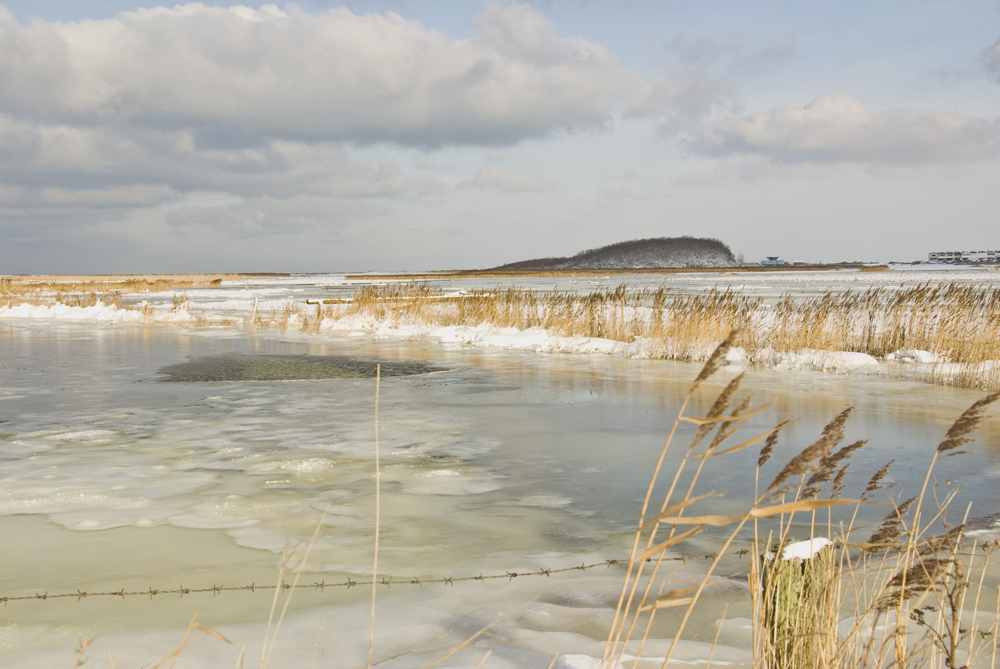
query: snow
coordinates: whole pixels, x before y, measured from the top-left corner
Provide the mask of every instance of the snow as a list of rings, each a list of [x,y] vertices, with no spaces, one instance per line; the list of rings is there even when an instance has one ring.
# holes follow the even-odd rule
[[[889,354],[885,356],[885,360],[897,360],[901,362],[931,364],[947,362],[947,359],[935,353],[913,349],[911,350],[900,350]]]
[[[811,559],[821,550],[832,543],[828,538],[822,537],[819,537],[808,540],[796,542],[786,545],[782,555],[782,560],[786,561],[796,559]]]
[[[131,310],[119,309],[111,305],[106,305],[99,301],[92,307],[73,307],[58,303],[51,306],[29,304],[25,303],[11,307],[0,307],[0,317],[6,318],[51,319],[104,322],[115,323],[136,323],[142,321],[142,313]]]
[[[811,349],[803,349],[797,352],[781,353],[770,350],[762,351],[752,359],[755,364],[776,369],[809,370],[831,372],[841,374],[877,374],[881,369],[880,361],[872,356],[863,353],[839,351],[823,351]]]

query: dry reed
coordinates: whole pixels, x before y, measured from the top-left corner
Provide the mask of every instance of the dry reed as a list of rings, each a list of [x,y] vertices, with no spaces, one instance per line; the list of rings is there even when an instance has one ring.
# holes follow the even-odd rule
[[[602,338],[622,343],[626,355],[692,361],[705,360],[717,342],[738,329],[731,345],[752,364],[770,366],[803,351],[863,353],[883,360],[882,372],[967,387],[1000,390],[1000,288],[952,283],[901,288],[875,287],[803,298],[786,295],[772,303],[729,289],[714,289],[695,295],[675,294],[663,288],[632,290],[625,284],[585,294],[556,291],[536,291],[514,287],[476,290],[461,294],[447,294],[424,283],[397,283],[361,286],[349,300],[324,300],[314,306],[291,302],[267,309],[252,308],[247,314],[211,314],[191,310],[184,293],[176,292],[171,311],[187,308],[193,326],[245,326],[316,333],[326,321],[352,317],[373,327],[400,325],[490,327],[519,329],[542,328],[553,336]],[[0,278],[0,298],[8,303],[59,304],[84,307],[100,303],[126,309],[141,309],[146,322],[157,323],[156,311],[125,296],[139,290],[159,290],[165,287],[147,281],[115,284],[45,284],[44,289],[24,281],[16,282]],[[909,351],[927,351],[935,362],[914,366],[907,363]]]
[[[725,515],[688,513],[702,500],[719,495],[693,495],[705,461],[763,442],[757,470],[769,460],[781,425],[727,448],[723,443],[759,411],[745,402],[727,416],[724,408],[733,401],[741,376],[725,387],[704,418],[685,414],[696,385],[688,393],[653,472],[634,537],[632,553],[601,667],[623,667],[626,646],[634,639],[639,651],[628,660],[637,665],[658,612],[675,609],[673,640],[661,666],[666,667],[722,557],[753,523],[752,559],[749,574],[754,626],[753,649],[754,666],[773,668],[919,667],[958,669],[996,656],[999,616],[994,615],[984,583],[991,549],[963,539],[964,526],[948,524],[947,510],[956,492],[927,500],[927,484],[940,454],[956,453],[982,419],[985,409],[1000,397],[998,393],[979,400],[957,420],[933,454],[921,493],[901,503],[891,500],[894,508],[865,542],[855,542],[857,510],[864,501],[839,499],[849,457],[865,444],[861,440],[837,450],[850,409],[841,412],[824,429],[818,440],[787,462],[749,510]],[[709,527],[727,528],[721,549],[698,583],[677,588],[658,574],[667,551]],[[671,480],[658,485],[661,465],[681,423],[699,426]],[[648,517],[652,492],[666,484],[666,493],[657,513]],[[870,479],[862,498],[880,488],[888,464]],[[701,447],[706,428],[717,427],[727,436]],[[792,542],[792,527],[809,527],[808,541]],[[846,519],[834,520],[836,507],[849,507]],[[766,534],[759,524],[769,519],[778,519]],[[810,522],[796,525],[794,516],[806,513]],[[698,381],[715,370],[707,364]],[[818,521],[817,512],[826,510],[827,519]]]
[[[903,351],[917,350],[932,353],[939,362],[925,370],[929,380],[969,387],[1000,388],[1000,289],[955,284],[925,285],[897,290],[881,287],[803,298],[783,297],[773,304],[732,291],[715,289],[696,295],[673,294],[664,289],[631,291],[624,285],[584,295],[556,291],[544,292],[515,288],[475,290],[461,296],[448,296],[424,284],[396,284],[360,288],[349,303],[325,306],[324,317],[364,316],[376,323],[511,327],[522,330],[537,327],[559,337],[601,337],[637,347],[638,354],[663,359],[704,360],[718,341],[737,329],[730,346],[740,349],[750,362],[763,365],[773,364],[779,355],[810,351],[863,353],[879,359]]]

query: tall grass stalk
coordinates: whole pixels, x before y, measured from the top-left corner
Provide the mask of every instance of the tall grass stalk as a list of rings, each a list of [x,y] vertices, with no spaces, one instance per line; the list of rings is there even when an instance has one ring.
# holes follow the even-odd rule
[[[764,442],[758,461],[758,482],[784,424],[744,439],[735,435],[764,408],[735,402],[742,376],[732,379],[703,417],[685,413],[696,388],[722,365],[739,333],[732,332],[715,350],[690,389],[653,471],[634,538],[632,552],[601,665],[609,669],[623,666],[626,648],[633,640],[638,649],[633,662],[639,662],[657,614],[678,608],[672,641],[662,664],[666,668],[722,558],[743,540],[744,528],[753,523],[749,580],[754,622],[754,666],[782,669],[798,667],[917,667],[958,669],[995,653],[998,617],[980,612],[991,549],[963,539],[965,516],[957,526],[947,518],[955,489],[941,496],[928,485],[939,459],[958,455],[999,393],[983,397],[958,418],[932,456],[921,492],[906,501],[890,496],[891,511],[865,542],[856,538],[858,509],[882,483],[887,467],[875,474],[859,499],[841,499],[848,459],[865,441],[841,447],[850,408],[833,418],[814,442],[784,464],[747,510],[726,514],[697,514],[694,509],[716,493],[695,495],[706,461]],[[727,529],[713,560],[698,583],[681,587],[658,574],[667,551],[710,527]],[[667,487],[658,514],[646,516],[661,473],[661,465],[682,421],[698,428]],[[808,527],[807,541],[796,541],[791,531]],[[843,522],[836,519],[837,508],[848,508]],[[809,514],[804,523],[794,520],[801,513]],[[774,523],[766,533],[759,523]],[[826,509],[825,523],[816,515]]]
[[[380,391],[380,363],[376,368],[376,383],[374,420],[375,438],[375,485],[376,495],[375,530],[372,577],[371,608],[370,633],[368,652],[367,667],[371,668],[374,643],[375,611],[375,605],[377,586],[378,560],[380,527],[380,512],[381,498],[380,489],[379,432],[378,415]]]

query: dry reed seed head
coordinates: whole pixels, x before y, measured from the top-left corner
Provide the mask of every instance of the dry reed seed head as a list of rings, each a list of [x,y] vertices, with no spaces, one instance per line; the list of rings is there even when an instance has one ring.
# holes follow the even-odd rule
[[[861,497],[862,500],[866,499],[869,494],[879,490],[884,487],[881,483],[894,463],[896,459],[892,459],[876,472],[869,481],[864,490]]]
[[[852,463],[848,462],[837,473],[834,479],[830,495],[831,499],[838,498],[847,486],[844,482],[847,471]]]
[[[854,407],[848,407],[838,415],[824,427],[820,439],[815,442],[789,461],[764,492],[769,495],[768,499],[772,499],[783,492],[778,488],[794,476],[801,476],[818,470],[820,461],[829,455],[835,446],[843,439],[844,425]]]
[[[720,343],[712,353],[693,383],[691,391],[703,381],[710,377],[723,366],[728,365],[726,357],[728,352],[734,344],[739,330],[734,329],[729,332],[727,337]]]
[[[938,553],[945,552],[954,555],[958,548],[965,530],[965,524],[951,528],[942,534],[930,537],[925,540],[918,549],[918,555],[923,556],[933,555]]]
[[[900,587],[906,585],[908,593],[912,587],[920,592],[924,592],[938,584],[942,576],[946,574],[950,565],[952,564],[953,558],[933,558],[919,560],[904,571],[898,572],[888,583],[889,587]],[[912,592],[908,597],[912,597]]]
[[[777,425],[774,430],[767,438],[760,452],[757,463],[757,468],[761,467],[768,462],[771,457],[774,448],[778,441],[780,430],[791,421],[785,420]]]
[[[736,432],[740,426],[739,422],[733,422],[731,425],[724,422],[719,425],[716,435],[713,439],[708,451],[713,451]],[[741,404],[730,413],[730,417],[739,417],[749,409],[752,399],[752,395],[748,395]]]
[[[723,414],[733,396],[737,391],[745,373],[741,373],[727,384],[726,388],[721,392],[707,413],[705,417],[710,419],[717,418]],[[711,430],[714,424],[708,423],[700,426],[688,449],[694,449]],[[720,430],[724,427],[720,424]],[[692,390],[696,386],[692,385]]]
[[[814,498],[820,493],[819,486],[831,479],[840,462],[850,457],[852,453],[868,443],[868,440],[860,440],[840,449],[834,453],[821,459],[818,471],[813,474],[808,480],[802,494],[802,498]]]
[[[982,414],[988,406],[1000,398],[1000,391],[989,395],[977,401],[958,418],[948,431],[944,439],[937,448],[937,453],[942,453],[956,448],[972,441],[967,435],[975,430],[982,418]]]
[[[918,499],[918,496],[913,496],[901,504],[895,507],[883,520],[875,531],[869,538],[866,543],[873,544],[882,544],[891,542],[905,533],[906,529],[902,520],[912,504]],[[877,548],[865,549],[871,551],[878,550]]]

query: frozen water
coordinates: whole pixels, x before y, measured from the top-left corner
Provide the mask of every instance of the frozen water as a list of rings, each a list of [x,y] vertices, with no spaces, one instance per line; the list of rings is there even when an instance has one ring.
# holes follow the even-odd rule
[[[650,472],[697,365],[581,354],[553,355],[422,342],[325,335],[265,334],[8,318],[0,328],[0,522],[6,538],[0,549],[6,575],[3,595],[274,583],[283,550],[306,541],[323,522],[303,582],[335,582],[370,575],[374,524],[374,363],[383,364],[379,407],[382,503],[380,573],[399,580],[533,572],[625,557]],[[493,629],[520,645],[474,646],[454,656],[446,666],[473,668],[492,647],[488,667],[548,667],[554,654],[565,653],[564,666],[582,666],[600,654],[623,575],[619,567],[551,576],[379,588],[375,659],[385,667],[411,667],[436,658],[491,621],[540,594]],[[180,597],[8,602],[0,647],[2,664],[21,667],[70,666],[76,639],[101,634],[92,658],[112,652],[119,666],[141,666],[173,650],[193,612],[234,641],[235,649],[207,638],[182,656],[188,667],[234,666],[240,645],[259,658],[272,594],[261,591]],[[775,399],[775,407],[746,428],[760,432],[786,417],[799,419],[783,431],[772,469],[815,440],[825,423],[849,404],[856,407],[846,439],[873,439],[852,461],[858,476],[846,494],[857,494],[877,467],[896,457],[889,481],[899,490],[918,488],[935,447],[951,423],[981,393],[883,378],[822,375],[789,363],[785,371],[750,370],[743,385],[761,402]],[[275,666],[356,666],[367,655],[367,593],[360,588],[298,591],[275,650]],[[969,455],[945,460],[936,475],[961,487],[955,509],[970,501],[986,540],[1000,535],[994,520],[1000,501],[997,421],[986,420]],[[754,448],[708,468],[700,494],[714,490],[727,496],[705,500],[704,513],[727,513],[746,507],[753,493]],[[721,579],[707,591],[707,611],[694,623],[703,641],[727,602],[736,617],[749,600],[744,580]],[[205,300],[257,290],[275,300],[288,298],[291,279],[225,287]],[[746,662],[749,642],[735,631],[713,655],[713,664]],[[699,389],[693,410],[704,411],[732,374],[726,372]],[[713,551],[718,533],[708,532],[679,549],[693,556]],[[698,641],[684,644],[677,662],[705,664],[708,655]],[[646,655],[663,657],[671,618],[667,614]],[[796,278],[742,276],[738,280],[768,291]],[[354,287],[316,279],[310,290],[317,296]],[[701,566],[692,560],[673,576],[695,578]],[[886,512],[878,506],[861,522],[875,524]],[[679,444],[693,432],[683,425]]]

